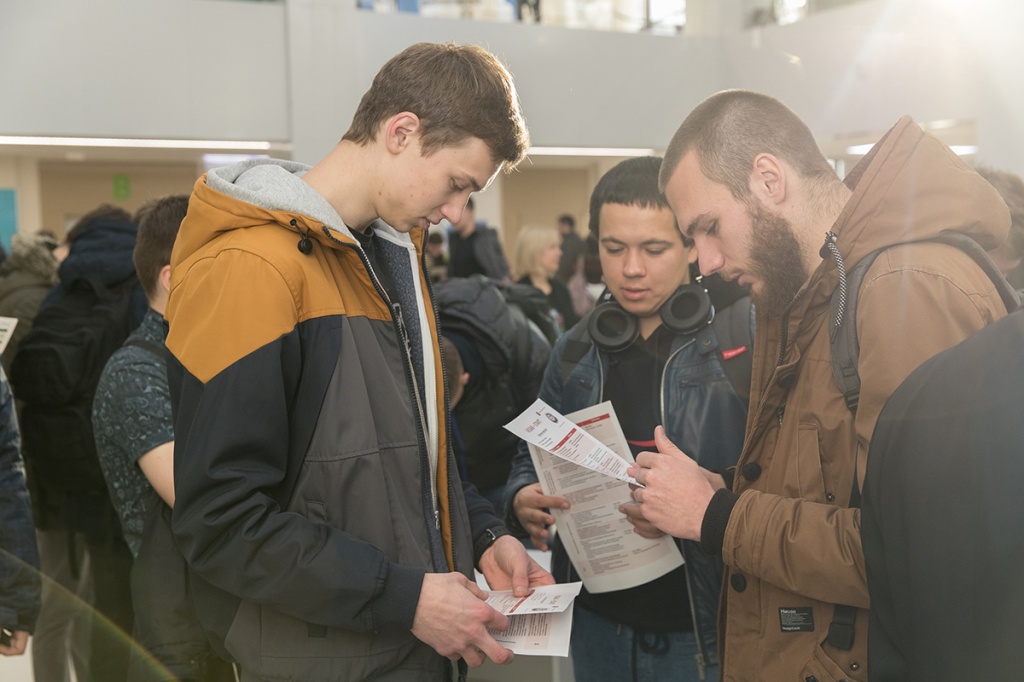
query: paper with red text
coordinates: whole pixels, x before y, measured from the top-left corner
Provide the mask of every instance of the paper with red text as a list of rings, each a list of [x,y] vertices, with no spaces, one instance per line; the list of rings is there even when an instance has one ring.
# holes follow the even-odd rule
[[[648,540],[637,534],[619,507],[633,502],[624,472],[633,459],[611,403],[607,402],[576,412],[566,417],[561,415],[539,400],[506,428],[526,440],[544,494],[565,497],[571,502],[568,510],[551,509],[562,543],[588,591],[596,593],[625,589],[645,584],[668,573],[683,564],[683,558],[674,540],[668,536]],[[586,449],[591,440],[601,448]],[[606,460],[613,457],[617,463]],[[623,477],[615,476],[621,470]]]
[[[527,597],[515,597],[511,591],[490,592],[486,603],[509,617],[509,627],[504,631],[489,629],[489,633],[500,644],[518,654],[527,655],[568,656],[572,622],[572,603],[582,587],[582,582],[535,587]]]

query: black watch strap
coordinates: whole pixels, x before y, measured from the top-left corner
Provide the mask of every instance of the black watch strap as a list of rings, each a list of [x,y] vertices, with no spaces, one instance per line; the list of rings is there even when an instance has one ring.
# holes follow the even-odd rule
[[[510,531],[504,526],[495,526],[485,530],[474,540],[474,552],[475,562],[478,563],[485,550],[500,537],[507,535],[511,535]]]

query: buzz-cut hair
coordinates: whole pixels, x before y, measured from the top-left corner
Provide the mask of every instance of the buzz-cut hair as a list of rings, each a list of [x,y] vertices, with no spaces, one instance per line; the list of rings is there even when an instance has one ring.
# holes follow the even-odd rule
[[[736,199],[745,200],[750,196],[750,177],[755,159],[759,154],[768,153],[792,166],[799,175],[815,184],[827,185],[840,182],[832,167],[819,148],[809,127],[790,109],[774,98],[755,92],[740,90],[727,90],[713,95],[702,102],[689,114],[674,135],[666,151],[659,178],[659,186],[663,189],[685,155],[693,149],[702,174],[708,179],[727,187]]]

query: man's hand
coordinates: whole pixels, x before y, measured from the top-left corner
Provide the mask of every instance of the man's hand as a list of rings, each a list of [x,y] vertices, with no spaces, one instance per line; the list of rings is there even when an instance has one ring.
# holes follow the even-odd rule
[[[627,519],[634,527],[634,532],[645,538],[652,539],[657,539],[665,534],[643,516],[640,505],[634,501],[620,506],[619,511],[626,515]]]
[[[512,652],[498,644],[488,632],[487,628],[502,630],[508,627],[508,618],[485,603],[486,593],[461,573],[429,573],[425,575],[413,623],[412,634],[441,654],[452,660],[463,658],[470,667],[479,667],[488,658],[500,664],[510,663],[513,658]]]
[[[0,642],[0,655],[7,656],[18,656],[24,654],[29,637],[29,632],[22,630],[15,630],[11,633],[8,645]]]
[[[555,519],[547,510],[551,508],[569,509],[569,501],[562,497],[544,495],[538,482],[519,489],[513,498],[512,509],[523,528],[530,534],[531,540],[536,548],[542,551],[547,551],[550,534],[547,528],[555,523]]]
[[[539,566],[527,553],[521,542],[508,534],[496,539],[480,558],[480,569],[492,590],[512,590],[515,596],[526,597],[531,587],[554,584],[554,578],[550,573]]]
[[[715,491],[703,469],[668,440],[663,428],[659,425],[655,431],[655,439],[659,453],[642,452],[627,472],[645,487],[633,490],[633,498],[638,504],[640,516],[649,521],[657,528],[675,537],[699,541],[702,522],[708,505]]]

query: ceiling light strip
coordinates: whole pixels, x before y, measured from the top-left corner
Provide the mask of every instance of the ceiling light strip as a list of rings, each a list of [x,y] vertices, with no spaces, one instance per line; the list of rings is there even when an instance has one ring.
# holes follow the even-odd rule
[[[585,147],[532,147],[527,150],[527,155],[534,156],[584,156],[607,157],[632,157],[653,155],[656,151],[651,148],[607,148]]]
[[[977,154],[978,150],[977,145],[949,145],[950,149],[956,154],[960,156],[964,156]],[[856,156],[865,155],[874,147],[874,144],[864,144],[846,147],[846,155]]]

